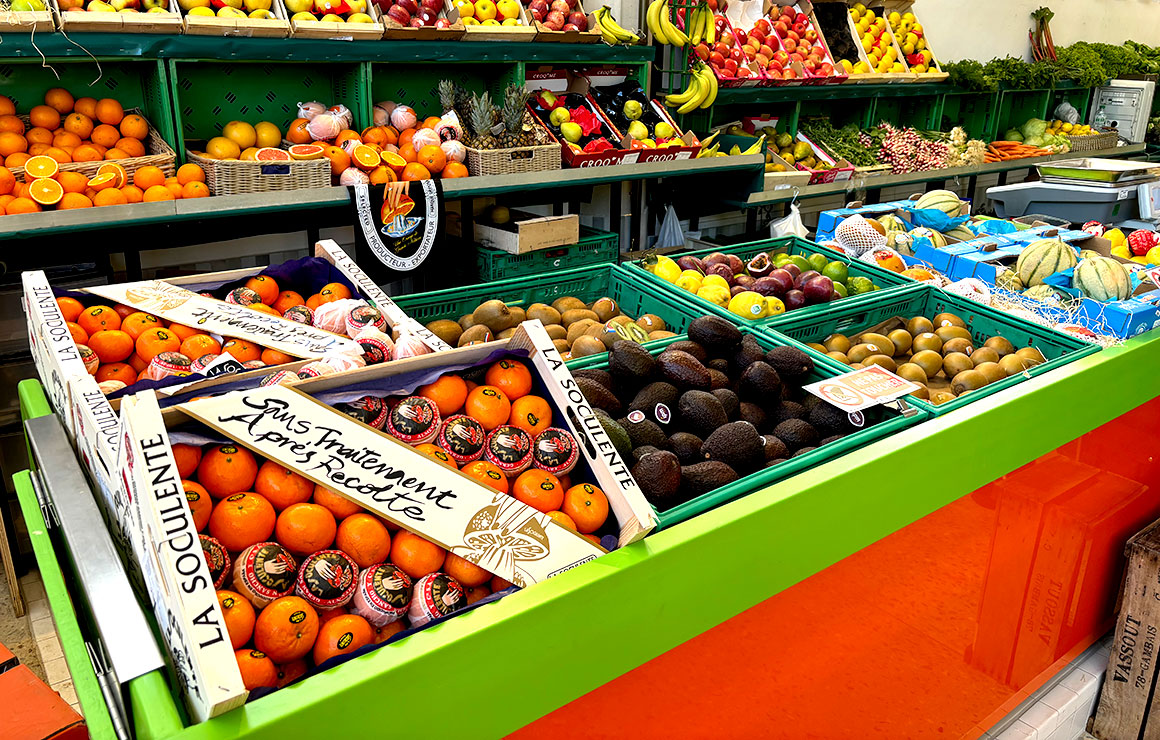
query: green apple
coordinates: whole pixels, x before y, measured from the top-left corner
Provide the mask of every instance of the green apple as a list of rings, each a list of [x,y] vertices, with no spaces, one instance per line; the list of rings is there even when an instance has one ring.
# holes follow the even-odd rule
[[[627,135],[636,140],[643,140],[649,138],[649,133],[647,127],[638,120],[634,120],[627,126]]]
[[[667,139],[673,137],[676,133],[672,126],[666,122],[662,121],[655,126],[655,136],[658,138],[662,138]]]
[[[13,0],[10,6],[10,10],[17,12],[22,12],[41,11],[45,10],[45,6],[41,0]]]
[[[162,10],[167,10],[169,6],[168,4],[168,0],[142,0],[142,7],[146,9],[147,12],[155,9],[156,8]]]
[[[558,127],[571,120],[569,110],[563,107],[559,107],[552,110],[549,117],[551,124]]]
[[[569,121],[564,123],[560,127],[561,134],[568,142],[575,143],[579,141],[583,135],[583,131],[580,125]]]
[[[210,0],[177,0],[179,5],[183,11],[187,13],[193,9],[199,7],[209,7],[210,3]]]
[[[633,100],[628,100],[623,107],[623,113],[626,118],[632,121],[640,119],[643,114],[643,107],[639,101]]]

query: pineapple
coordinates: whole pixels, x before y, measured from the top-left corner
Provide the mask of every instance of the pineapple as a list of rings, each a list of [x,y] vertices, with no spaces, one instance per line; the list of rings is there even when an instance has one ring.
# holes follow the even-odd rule
[[[534,135],[530,125],[525,129],[526,104],[530,94],[525,87],[515,84],[505,87],[503,107],[501,116],[504,124],[505,132],[500,136],[500,140],[502,148],[525,147],[534,145]]]
[[[474,147],[480,149],[496,149],[501,147],[496,137],[490,133],[490,129],[495,125],[496,115],[496,110],[489,93],[485,92],[478,96],[471,94],[468,110],[468,120],[473,136],[472,142]]]
[[[449,80],[441,80],[438,84],[438,95],[441,107],[444,114],[456,109],[456,105],[458,98],[458,92],[456,82]]]

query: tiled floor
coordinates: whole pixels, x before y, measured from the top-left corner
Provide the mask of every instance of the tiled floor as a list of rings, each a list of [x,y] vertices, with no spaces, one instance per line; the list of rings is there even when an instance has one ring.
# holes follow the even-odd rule
[[[47,684],[55,691],[79,713],[83,714],[74,688],[73,682],[64,657],[43,584],[38,571],[33,571],[20,579],[21,587],[26,603],[27,613],[31,628],[44,668]]]

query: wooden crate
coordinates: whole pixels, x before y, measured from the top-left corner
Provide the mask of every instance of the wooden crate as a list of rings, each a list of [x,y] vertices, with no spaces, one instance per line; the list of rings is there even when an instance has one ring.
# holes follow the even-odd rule
[[[285,7],[279,2],[274,2],[269,10],[275,17],[270,19],[244,18],[234,18],[184,14],[184,31],[187,35],[236,36],[251,38],[287,38],[290,33],[290,25],[285,14]]]
[[[77,10],[61,11],[56,0],[51,0],[51,7],[58,19],[60,29],[64,32],[101,32],[116,33],[181,34],[182,24],[176,0],[170,0],[167,11],[163,13],[138,12],[134,13],[81,11]]]

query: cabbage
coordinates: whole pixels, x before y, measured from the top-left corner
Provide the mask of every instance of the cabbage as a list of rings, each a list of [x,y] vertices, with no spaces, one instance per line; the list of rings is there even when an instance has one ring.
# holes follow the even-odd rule
[[[1011,129],[1004,133],[1002,139],[1006,141],[1014,141],[1021,142],[1025,139],[1018,129]]]
[[[1032,135],[1025,138],[1024,143],[1029,146],[1042,147],[1048,143],[1043,135]]]
[[[1040,136],[1045,133],[1048,126],[1046,121],[1035,118],[1031,118],[1019,128],[1025,139],[1034,136]]]

